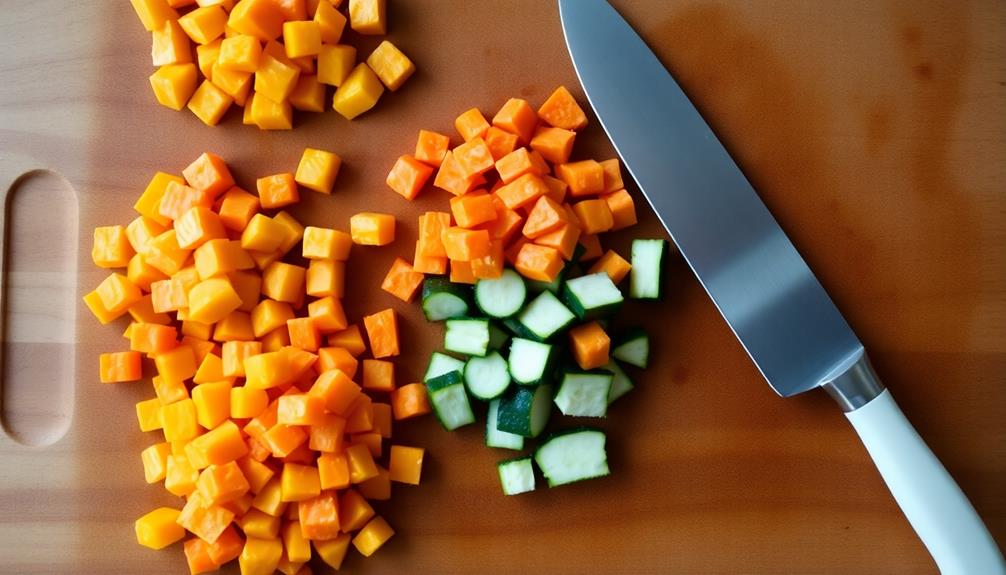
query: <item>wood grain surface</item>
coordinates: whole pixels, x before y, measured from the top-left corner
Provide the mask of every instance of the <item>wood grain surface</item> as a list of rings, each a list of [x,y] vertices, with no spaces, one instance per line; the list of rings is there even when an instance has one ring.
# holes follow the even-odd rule
[[[375,289],[394,256],[412,252],[416,214],[445,205],[441,192],[408,204],[384,187],[384,177],[397,155],[411,151],[418,128],[450,131],[453,116],[473,105],[491,113],[511,95],[538,103],[560,83],[582,96],[566,52],[554,3],[535,0],[462,2],[389,0],[390,38],[417,62],[419,71],[400,92],[385,95],[376,110],[351,123],[332,113],[298,118],[293,132],[258,132],[233,113],[215,130],[156,104],[149,90],[149,39],[126,2],[11,1],[0,1],[0,188],[6,192],[4,271],[3,420],[7,434],[0,434],[0,571],[7,573],[184,573],[181,549],[156,552],[135,545],[132,521],[152,507],[176,502],[161,487],[144,484],[138,453],[156,437],[136,431],[133,403],[154,395],[148,383],[110,386],[97,383],[97,353],[124,348],[121,322],[99,328],[78,299],[104,276],[89,261],[91,227],[129,221],[132,203],[155,170],[178,172],[204,149],[223,154],[246,187],[259,175],[293,170],[305,145],[335,150],[346,162],[332,197],[308,193],[293,214],[312,224],[346,228],[356,210],[389,211],[399,216],[399,238],[389,249],[354,248],[346,303],[351,319],[391,305],[402,313],[405,353],[398,365],[402,380],[417,379],[440,334],[417,311]],[[993,0],[968,2],[878,1],[615,1],[687,90],[870,350],[875,365],[911,420],[962,486],[1001,545],[1006,537],[1006,193],[1006,4]],[[935,566],[903,518],[840,411],[820,392],[782,401],[764,382],[681,259],[674,258],[664,302],[627,307],[618,323],[641,322],[655,334],[654,367],[636,375],[638,389],[615,405],[609,417],[611,478],[510,498],[500,496],[494,462],[506,455],[484,448],[479,425],[447,434],[430,418],[396,427],[396,440],[429,448],[422,487],[397,487],[392,502],[379,507],[398,531],[394,540],[368,561],[352,552],[343,569],[351,573],[935,573]],[[611,150],[595,120],[578,142],[578,153],[606,158]],[[637,235],[663,235],[653,215],[643,209]],[[360,39],[362,55],[377,42]]]

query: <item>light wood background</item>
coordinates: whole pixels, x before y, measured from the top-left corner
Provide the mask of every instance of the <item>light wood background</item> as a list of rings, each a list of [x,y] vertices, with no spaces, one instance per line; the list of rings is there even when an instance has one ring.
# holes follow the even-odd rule
[[[400,92],[386,95],[376,110],[351,124],[333,113],[297,119],[296,131],[270,134],[242,125],[234,112],[215,130],[157,105],[149,91],[149,39],[126,2],[8,1],[0,1],[0,187],[6,194],[2,411],[6,435],[0,436],[0,571],[7,573],[185,573],[181,549],[153,552],[135,545],[131,522],[150,508],[173,501],[160,487],[144,485],[138,452],[155,440],[136,431],[133,403],[153,395],[148,384],[108,386],[97,383],[97,353],[124,348],[121,323],[99,328],[78,299],[104,276],[88,261],[92,226],[128,222],[131,204],[156,169],[178,172],[204,149],[223,154],[245,186],[261,175],[294,169],[304,146],[333,149],[346,164],[332,198],[310,194],[293,212],[309,223],[346,228],[349,215],[365,208],[399,215],[399,240],[388,249],[355,249],[347,305],[353,318],[390,305],[402,312],[405,352],[400,365],[401,380],[417,378],[440,333],[423,323],[416,307],[398,303],[375,287],[395,255],[412,252],[416,214],[445,205],[438,192],[409,205],[385,188],[383,178],[397,155],[411,151],[419,127],[449,131],[454,115],[476,104],[489,114],[514,94],[538,104],[559,83],[581,94],[564,47],[555,5],[544,1],[464,2],[390,0],[390,37],[418,62],[419,71]],[[1000,543],[1006,543],[1006,172],[1006,4],[994,1],[641,1],[617,3],[691,95],[857,331],[901,406],[970,497]],[[349,558],[343,570],[362,573],[934,573],[935,567],[896,507],[842,414],[820,393],[783,401],[767,387],[682,261],[674,260],[665,302],[630,306],[619,322],[640,321],[655,333],[654,365],[608,417],[612,478],[514,498],[500,496],[494,463],[508,455],[483,448],[480,427],[447,434],[430,418],[396,427],[396,440],[429,448],[423,486],[397,489],[391,505],[380,506],[399,534],[372,559]],[[604,158],[612,153],[595,121],[577,149]],[[652,214],[645,213],[638,234],[662,234]]]

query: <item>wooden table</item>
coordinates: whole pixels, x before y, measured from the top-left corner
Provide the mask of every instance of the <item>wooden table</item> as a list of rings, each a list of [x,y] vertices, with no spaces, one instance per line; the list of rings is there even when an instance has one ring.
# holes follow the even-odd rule
[[[161,488],[143,484],[138,451],[155,440],[136,431],[132,403],[152,395],[149,385],[98,385],[96,354],[124,348],[121,323],[99,328],[79,301],[104,275],[89,263],[91,227],[129,221],[132,202],[156,169],[177,172],[204,149],[224,154],[246,186],[258,175],[293,169],[305,145],[335,150],[347,162],[332,198],[309,193],[293,213],[311,223],[346,228],[349,215],[365,208],[399,215],[399,239],[390,249],[356,249],[347,303],[352,319],[392,304],[403,316],[406,349],[399,368],[402,378],[416,379],[439,334],[417,311],[374,289],[395,255],[411,252],[416,214],[445,205],[438,192],[407,205],[382,182],[395,157],[410,150],[419,127],[449,132],[453,116],[475,104],[489,113],[514,94],[537,104],[559,83],[580,94],[552,3],[530,0],[495,2],[390,1],[390,37],[418,62],[419,71],[401,92],[386,95],[375,111],[351,123],[332,113],[300,119],[292,133],[258,132],[232,115],[215,130],[156,105],[147,85],[149,39],[125,2],[3,2],[0,21],[0,190],[6,190],[4,294],[3,417],[7,434],[0,437],[0,570],[9,573],[90,573],[185,572],[180,549],[156,553],[135,545],[131,522],[155,505],[174,502]],[[710,2],[709,0],[616,2],[693,98],[864,341],[878,369],[910,418],[967,493],[999,542],[1006,542],[1006,390],[1006,193],[1006,5],[993,1]],[[430,449],[421,488],[397,488],[393,505],[381,507],[399,534],[371,560],[347,559],[347,572],[474,573],[727,573],[926,573],[936,569],[897,508],[841,413],[819,392],[783,402],[765,384],[682,261],[674,259],[666,301],[626,311],[655,333],[654,365],[608,417],[612,478],[511,498],[500,496],[493,463],[504,455],[484,448],[479,427],[446,434],[431,418],[397,427],[396,439]],[[583,152],[605,158],[612,153],[596,122],[580,139]],[[642,209],[641,235],[663,234],[652,215]],[[363,55],[376,43],[370,37],[360,43]]]

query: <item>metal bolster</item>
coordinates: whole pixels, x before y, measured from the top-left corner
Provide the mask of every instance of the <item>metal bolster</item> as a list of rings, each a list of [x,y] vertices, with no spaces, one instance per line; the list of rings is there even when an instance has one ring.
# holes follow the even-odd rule
[[[839,405],[845,413],[851,412],[867,404],[881,393],[885,388],[875,372],[866,354],[862,353],[858,359],[848,369],[822,385],[825,390]]]

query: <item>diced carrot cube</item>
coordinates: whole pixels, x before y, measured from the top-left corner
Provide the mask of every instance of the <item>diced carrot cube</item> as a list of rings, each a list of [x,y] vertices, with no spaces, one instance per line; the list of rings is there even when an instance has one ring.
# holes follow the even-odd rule
[[[474,176],[483,174],[493,168],[494,162],[492,155],[485,141],[480,137],[476,137],[460,145],[453,150],[453,156],[460,167],[462,173],[465,177],[470,178]]]
[[[281,302],[296,303],[304,292],[305,278],[307,272],[305,268],[282,262],[273,262],[263,270],[261,291],[263,295]]]
[[[387,185],[400,195],[410,200],[417,196],[433,172],[433,168],[413,157],[406,155],[399,157],[386,179]]]
[[[318,350],[319,359],[317,364],[320,372],[336,369],[341,371],[351,378],[355,376],[358,365],[358,360],[350,354],[347,349],[336,347],[325,347]]]
[[[594,234],[608,231],[612,229],[614,225],[613,215],[607,203],[604,199],[592,199],[579,202],[572,207],[578,218],[583,233],[590,234]]]
[[[207,466],[201,473],[197,482],[197,489],[204,499],[211,505],[221,505],[238,499],[250,490],[250,485],[235,460],[223,464]]]
[[[299,202],[299,191],[292,173],[281,173],[257,179],[256,184],[261,206],[266,209],[279,208]]]
[[[539,197],[548,193],[549,189],[541,177],[528,173],[519,177],[514,181],[499,188],[495,193],[509,209],[513,210],[527,205],[537,200]]]
[[[518,142],[518,136],[495,126],[491,126],[484,135],[484,139],[492,155],[494,161],[498,161],[516,149]]]
[[[268,396],[265,390],[247,387],[233,387],[231,391],[230,405],[231,411],[231,417],[241,419],[256,417],[265,410],[268,404]]]
[[[363,362],[363,388],[375,391],[391,392],[395,389],[394,378],[394,364],[389,361],[364,359]]]
[[[348,461],[344,454],[333,452],[322,452],[317,459],[317,464],[319,471],[321,486],[323,490],[336,489],[346,489],[350,484]],[[342,433],[340,431],[340,442]],[[330,416],[334,418],[338,416]]]
[[[449,263],[450,274],[449,278],[452,283],[476,284],[476,279],[472,271],[470,261],[454,260],[450,260]]]
[[[393,309],[389,309],[364,317],[364,322],[370,343],[371,352],[375,358],[381,358],[399,355],[399,343],[397,323],[397,317]]]
[[[342,417],[329,413],[324,413],[318,421],[309,427],[309,449],[330,453],[341,452],[346,420]],[[323,400],[316,396],[310,396],[323,404]],[[323,480],[323,489],[325,488]]]
[[[291,319],[287,321],[287,327],[290,337],[291,345],[312,352],[317,351],[320,346],[320,335],[316,327],[312,318],[308,317]]]
[[[341,347],[345,349],[355,356],[358,356],[366,351],[366,347],[358,325],[354,324],[339,332],[329,335],[327,341],[327,345],[335,347]]]
[[[416,159],[430,166],[436,167],[440,166],[446,154],[449,147],[449,137],[445,135],[435,132],[426,130],[420,130],[414,155]]]
[[[248,358],[260,354],[262,350],[262,346],[261,342],[255,341],[227,341],[222,346],[222,369],[224,377],[245,377],[244,361]]]
[[[136,381],[142,378],[142,355],[137,351],[104,353],[99,356],[100,379],[101,383],[112,383]]]
[[[455,156],[454,151],[447,151],[434,179],[434,186],[449,192],[455,195],[462,195],[473,189],[478,185],[481,178],[477,175],[470,175],[465,172]]]
[[[454,123],[455,127],[465,143],[475,138],[479,138],[484,136],[490,125],[478,108],[471,108],[456,118]]]
[[[478,279],[496,279],[502,276],[505,259],[503,242],[500,240],[491,240],[489,250],[484,256],[473,258],[469,262],[473,276]]]
[[[307,441],[307,433],[299,426],[292,426],[278,423],[262,435],[262,441],[269,449],[275,457],[286,457],[302,444]]]
[[[612,214],[613,222],[612,230],[618,230],[637,224],[637,218],[634,203],[630,194],[625,189],[621,189],[613,193],[605,195],[601,197],[607,204]]]
[[[396,389],[391,393],[391,404],[395,420],[402,420],[430,413],[431,409],[428,401],[426,387],[420,383],[412,383]]]
[[[421,285],[424,278],[423,274],[414,270],[410,264],[401,258],[396,258],[381,285],[381,289],[391,294],[405,302],[410,302]]]
[[[522,147],[514,150],[508,154],[495,161],[495,168],[500,176],[501,181],[506,185],[524,174],[531,173],[534,169],[528,149]]]
[[[360,245],[370,245],[381,246],[393,243],[395,236],[395,219],[393,215],[381,213],[362,212],[352,216],[350,220],[351,234],[353,242]]]
[[[104,308],[111,314],[118,316],[126,312],[143,297],[142,291],[124,275],[117,273],[112,273],[94,289],[97,294]]]
[[[532,149],[528,154],[533,166],[532,174],[533,173],[539,176],[544,176],[550,174],[551,170],[547,162],[539,151]]]
[[[494,117],[491,123],[495,126],[517,135],[521,144],[526,144],[531,140],[538,122],[537,114],[525,100],[517,98],[510,98]]]
[[[567,216],[561,205],[546,196],[540,196],[529,213],[522,230],[523,236],[533,239],[554,231],[566,223]]]
[[[130,350],[151,354],[161,353],[169,350],[176,346],[177,332],[173,326],[144,323],[134,323],[130,336]]]
[[[574,253],[578,240],[581,236],[580,229],[578,223],[572,223],[566,222],[554,231],[542,235],[534,239],[535,244],[555,248],[566,261],[570,260]]]
[[[559,204],[563,203],[565,199],[568,189],[568,185],[560,179],[546,175],[541,177],[550,191],[545,194]]]
[[[298,503],[298,510],[300,533],[306,540],[328,540],[340,535],[339,509],[335,497],[332,492],[328,491]]]
[[[321,397],[307,394],[292,394],[278,397],[278,404],[277,419],[278,423],[288,425],[310,426],[315,425],[323,421],[325,411],[325,402]]]
[[[361,395],[362,391],[360,387],[350,379],[348,375],[338,370],[332,370],[321,373],[308,393],[322,398],[325,402],[326,408],[331,412],[338,415],[347,415],[351,406]]]
[[[569,186],[569,194],[573,197],[580,197],[601,194],[604,190],[604,171],[601,165],[593,160],[585,160],[581,161],[556,165],[556,175]]]
[[[490,239],[488,230],[471,230],[459,227],[450,227],[443,231],[441,237],[448,258],[452,260],[467,261],[488,255],[490,246]]]
[[[345,289],[345,262],[340,261],[315,259],[311,260],[307,271],[305,291],[309,295],[317,297],[324,297],[333,296],[339,298],[343,297]]]
[[[530,147],[541,154],[543,158],[555,164],[563,164],[567,162],[572,152],[576,134],[572,131],[554,127],[542,126],[537,128],[530,142]]]
[[[419,485],[425,449],[421,448],[396,445],[391,446],[389,464],[389,476],[391,481],[415,485]]]
[[[507,207],[497,195],[493,194],[491,196],[496,216],[495,220],[481,227],[488,229],[491,240],[499,240],[505,243],[509,242],[513,235],[522,228],[525,219],[517,212]]]
[[[447,273],[447,257],[429,256],[421,254],[422,248],[421,242],[417,241],[414,259],[412,267],[416,271],[425,274],[433,274],[440,275]]]
[[[220,534],[214,543],[208,544],[207,553],[215,565],[220,566],[234,559],[238,558],[245,542],[231,524]]]
[[[538,110],[538,116],[548,124],[555,127],[570,130],[579,130],[587,126],[587,116],[572,95],[564,86],[559,86],[549,97]]]
[[[587,370],[600,367],[608,363],[609,355],[610,339],[598,322],[594,321],[573,328],[569,331],[570,343],[575,360],[582,369]]]
[[[226,191],[222,197],[222,201],[218,210],[220,219],[225,228],[238,232],[243,231],[260,207],[260,203],[258,197],[247,192],[240,188],[235,186]]]
[[[208,193],[211,197],[215,197],[228,190],[236,184],[224,160],[215,154],[207,152],[201,155],[193,162],[183,170],[183,175],[188,185],[195,189]]]
[[[588,261],[596,259],[602,256],[604,252],[600,243],[600,240],[597,234],[582,234],[579,240],[579,244],[585,248],[585,250],[580,259],[582,261]]]
[[[612,250],[608,250],[605,254],[592,265],[588,273],[592,274],[597,273],[602,271],[608,274],[613,283],[617,284],[628,274],[631,269],[630,263]]]
[[[610,194],[622,189],[625,187],[623,181],[620,168],[620,163],[617,157],[612,159],[601,161],[600,163],[604,172],[604,194]]]
[[[516,257],[514,267],[526,278],[548,282],[552,282],[557,277],[563,266],[563,259],[555,248],[528,243],[522,246]]]
[[[98,267],[109,268],[126,267],[135,254],[124,227],[120,225],[113,226],[95,227],[93,234],[92,260]]]
[[[451,214],[443,212],[427,212],[419,217],[419,235],[417,252],[424,256],[437,257],[447,257],[445,249],[441,240],[441,233],[451,226]]]
[[[496,219],[497,213],[493,203],[493,196],[481,191],[477,191],[461,196],[451,198],[450,205],[454,218],[458,225],[464,228],[472,228],[484,223],[491,222]]]
[[[340,300],[333,296],[327,296],[310,303],[308,306],[308,313],[318,331],[323,334],[337,332],[346,329],[348,325],[346,319],[342,304]]]

